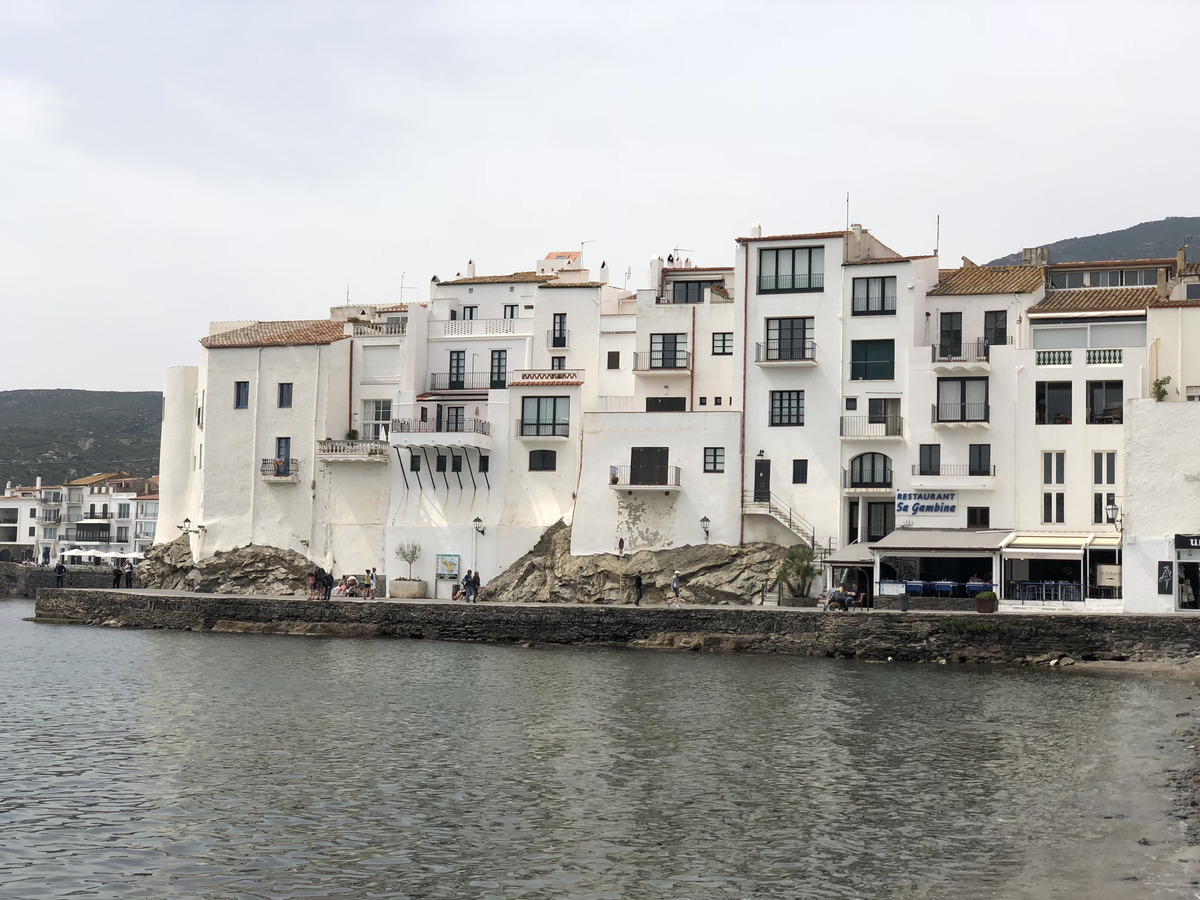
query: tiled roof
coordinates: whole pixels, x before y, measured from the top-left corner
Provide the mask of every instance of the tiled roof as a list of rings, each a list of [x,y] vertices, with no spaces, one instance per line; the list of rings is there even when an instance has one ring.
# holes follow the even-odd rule
[[[508,387],[545,386],[568,386],[583,385],[583,380],[575,370],[537,370],[516,373],[516,377],[508,383]]]
[[[796,240],[813,240],[845,237],[846,233],[843,229],[838,231],[801,234],[769,235],[758,237],[736,237],[736,243],[747,243],[761,241]]]
[[[665,267],[662,271],[665,276],[673,275],[679,273],[685,274],[690,273],[724,272],[731,273],[734,271],[734,267]]]
[[[1155,266],[1174,266],[1177,261],[1175,257],[1156,259],[1141,259],[1111,260],[1051,263],[1049,268],[1053,270],[1064,269],[1119,268],[1133,268]]]
[[[711,287],[711,292],[716,295],[725,299],[732,299],[731,295],[727,289],[719,285],[715,285]]]
[[[1179,275],[1188,276],[1193,276],[1200,275],[1200,262],[1187,262]]]
[[[127,478],[130,477],[127,473],[122,472],[97,473],[95,474],[67,482],[66,485],[79,486],[86,486],[96,484],[111,479],[123,477]]]
[[[376,313],[399,312],[404,312],[408,311],[408,303],[399,303],[395,304],[375,307]]]
[[[1142,311],[1157,304],[1158,296],[1156,286],[1124,288],[1090,288],[1050,291],[1044,299],[1028,310],[1030,316],[1068,313]]]
[[[847,266],[882,264],[902,262],[917,260],[922,259],[934,258],[933,253],[928,255],[884,257],[860,260],[846,261],[842,265]]]
[[[515,272],[508,275],[474,276],[439,282],[443,285],[478,284],[538,283],[552,280],[557,276],[552,274],[539,274],[534,271],[526,271],[522,272]]]
[[[1042,267],[1020,266],[964,266],[954,271],[927,294],[931,296],[962,295],[980,295],[1018,293],[1032,293],[1045,285],[1045,271]]]
[[[596,288],[606,286],[605,282],[592,281],[586,282],[574,282],[555,281],[539,285],[540,288]]]
[[[299,320],[289,321],[257,322],[248,326],[214,334],[201,339],[200,344],[207,349],[275,346],[296,346],[330,344],[345,337],[343,323],[326,320]]]

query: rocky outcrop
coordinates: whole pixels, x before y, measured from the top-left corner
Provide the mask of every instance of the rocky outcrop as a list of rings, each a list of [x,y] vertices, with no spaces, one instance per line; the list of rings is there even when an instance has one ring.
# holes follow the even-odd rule
[[[787,549],[773,543],[754,543],[739,547],[724,545],[692,545],[656,551],[641,551],[630,555],[600,554],[576,557],[570,555],[570,529],[561,521],[549,528],[532,550],[483,587],[483,601],[560,603],[622,604],[634,602],[634,578],[640,569],[643,574],[645,604],[662,604],[670,594],[673,572],[680,571],[681,602],[708,605],[736,605],[757,603],[764,585],[772,586]]]
[[[266,546],[254,545],[219,552],[198,562],[193,562],[188,535],[182,535],[171,543],[155,545],[148,550],[144,561],[138,568],[139,583],[144,587],[155,589],[182,590],[205,593],[293,596],[306,596],[308,589],[307,577],[316,565],[295,551]]]

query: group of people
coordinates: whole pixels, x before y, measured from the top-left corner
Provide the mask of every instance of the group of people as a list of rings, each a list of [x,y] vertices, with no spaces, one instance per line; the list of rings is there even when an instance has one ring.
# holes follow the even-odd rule
[[[680,606],[680,578],[681,572],[675,569],[671,582],[671,589],[672,593],[667,597],[667,605],[676,607]],[[644,587],[643,574],[642,570],[638,570],[634,580],[635,597],[634,602],[634,606],[640,606],[644,595]]]
[[[360,597],[366,600],[377,600],[379,577],[375,567],[365,572],[361,585],[356,574],[346,574],[338,581],[333,574],[318,566],[309,576],[309,600],[330,600],[332,596],[345,597]]]
[[[462,580],[458,589],[452,597],[452,600],[464,599],[468,603],[477,603],[480,595],[481,580],[478,571],[472,572],[472,570],[468,569]]]
[[[127,590],[132,588],[134,572],[134,566],[130,560],[126,560],[124,566],[115,562],[112,571],[112,588],[116,589],[122,587],[122,579]],[[65,575],[65,567],[61,562],[55,567],[56,581],[56,587],[61,577],[59,571],[60,567]]]

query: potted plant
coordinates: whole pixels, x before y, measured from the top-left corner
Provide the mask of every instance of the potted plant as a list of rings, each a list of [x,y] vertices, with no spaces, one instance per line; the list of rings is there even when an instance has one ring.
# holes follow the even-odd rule
[[[426,596],[427,588],[426,582],[412,577],[412,565],[421,557],[421,545],[414,541],[403,541],[395,548],[395,556],[408,564],[408,577],[392,579],[388,584],[388,597],[395,599],[421,599]]]
[[[998,607],[997,596],[995,592],[990,590],[980,591],[975,597],[977,613],[986,614],[997,612]]]

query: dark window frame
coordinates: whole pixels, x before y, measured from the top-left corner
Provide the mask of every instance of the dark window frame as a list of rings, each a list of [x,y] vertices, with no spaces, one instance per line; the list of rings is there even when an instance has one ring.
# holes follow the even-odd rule
[[[803,459],[793,459],[792,484],[808,484],[808,458]]]
[[[619,370],[620,366],[620,351],[607,351],[607,370]]]
[[[893,468],[891,458],[885,454],[876,452],[868,452],[855,457],[850,461],[850,488],[874,487],[891,488],[893,484]]]
[[[277,398],[278,408],[292,408],[293,404],[293,383],[289,382],[279,382],[278,387]]]
[[[553,450],[548,450],[540,449],[538,450],[531,450],[529,454],[529,471],[556,471],[556,462],[557,452]]]
[[[867,380],[876,381],[895,380],[895,339],[890,339],[851,340],[850,381]]]
[[[706,473],[723,473],[725,470],[725,447],[704,447],[704,454],[703,471]]]
[[[1120,380],[1088,380],[1085,385],[1087,406],[1086,415],[1086,424],[1123,424],[1124,383]],[[1097,409],[1097,398],[1101,402]]]
[[[852,316],[896,315],[897,291],[897,276],[870,276],[872,277],[854,278],[852,282]]]
[[[824,290],[824,245],[818,246],[759,248],[757,282],[757,294],[817,292]],[[790,267],[779,265],[784,258],[790,259]],[[814,257],[820,261],[814,266]]]
[[[802,427],[804,423],[804,390],[774,390],[770,391],[769,422],[769,427]]]
[[[734,333],[730,332],[712,333],[712,350],[711,355],[716,356],[729,356],[733,355],[733,339]]]
[[[235,388],[234,409],[248,409],[249,401],[249,381],[235,381]]]
[[[1073,420],[1073,381],[1037,381],[1035,385],[1035,424],[1044,425],[1071,425]],[[1065,413],[1059,411],[1065,395]],[[1056,400],[1055,409],[1051,410],[1052,394]]]

